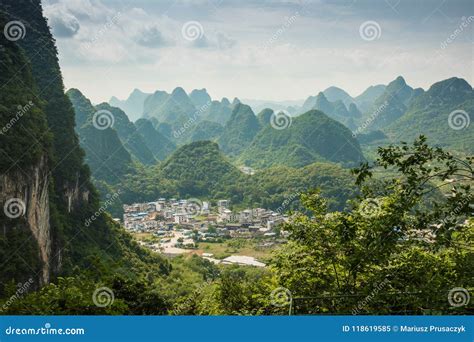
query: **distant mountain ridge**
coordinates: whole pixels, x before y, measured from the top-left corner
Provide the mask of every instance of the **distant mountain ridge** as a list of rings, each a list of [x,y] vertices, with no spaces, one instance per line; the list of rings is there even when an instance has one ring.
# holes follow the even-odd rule
[[[239,161],[245,165],[257,167],[267,167],[273,165],[286,165],[296,167],[304,166],[317,161],[328,161],[350,165],[365,160],[358,143],[348,128],[320,111],[312,110],[293,119],[291,123],[287,128],[279,130],[268,124],[261,129],[252,142],[242,153],[239,157]]]
[[[282,111],[290,115],[294,118],[314,109],[318,110],[352,130],[355,136],[360,136],[363,144],[372,141],[379,143],[387,143],[390,139],[413,138],[416,132],[432,135],[435,140],[441,141],[441,131],[434,128],[426,115],[422,116],[426,121],[422,125],[414,123],[413,112],[420,110],[417,99],[426,93],[423,89],[410,87],[401,75],[386,85],[381,84],[370,86],[355,98],[341,88],[332,85],[316,95],[308,97],[304,102],[292,101],[268,102],[269,107],[260,109],[254,121],[255,112],[249,108],[253,115],[245,115],[236,119],[232,113],[241,101],[235,97],[231,102],[225,97],[220,101],[213,100],[205,88],[192,90],[189,95],[179,86],[170,94],[163,91],[157,91],[146,98],[144,105],[144,114],[163,137],[178,145],[201,140],[212,140],[218,142],[224,152],[233,157],[237,157],[246,150],[268,122],[273,114]],[[454,88],[449,97],[440,105],[450,104],[455,107],[468,100],[470,86],[466,81],[467,86]],[[301,159],[313,159],[305,148],[296,150],[301,154]],[[254,108],[261,108],[266,101],[249,100]],[[456,145],[463,150],[465,145],[453,138],[447,138],[448,146],[456,140]],[[404,127],[404,123],[413,121],[413,127]],[[400,132],[394,132],[395,127],[399,128]],[[374,140],[368,136],[379,137]],[[431,94],[438,88],[434,87]],[[429,110],[434,111],[434,106]],[[378,131],[376,135],[371,134]]]
[[[97,129],[93,124],[93,116],[97,111],[89,100],[78,89],[69,89],[66,93],[72,104],[75,112],[76,124],[76,130],[79,136],[81,146],[85,152],[85,159],[91,170],[92,176],[96,179],[105,181],[109,183],[118,183],[125,174],[133,172],[132,159],[130,153],[126,150],[121,141],[116,130],[111,127],[101,130]]]
[[[397,120],[382,129],[392,140],[397,141],[403,140],[408,141],[413,139],[420,134],[426,135],[433,143],[459,151],[471,154],[474,153],[474,126],[472,123],[474,119],[474,92],[470,84],[463,79],[455,77],[433,84],[426,92],[418,92],[411,100],[405,113]]]
[[[142,92],[141,90],[135,88],[126,100],[120,100],[116,97],[112,97],[109,101],[110,105],[121,109],[126,112],[128,116],[131,121],[135,121],[143,116],[144,103],[147,97],[152,94]]]

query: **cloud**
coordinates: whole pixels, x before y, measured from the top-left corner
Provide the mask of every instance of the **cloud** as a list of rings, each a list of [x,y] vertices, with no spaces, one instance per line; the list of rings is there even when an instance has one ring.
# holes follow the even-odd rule
[[[80,26],[79,20],[75,16],[68,12],[62,7],[57,6],[53,6],[49,8],[47,15],[49,19],[49,23],[52,28],[54,36],[61,38],[70,38],[74,36],[79,32]]]
[[[154,27],[149,27],[140,32],[138,36],[137,34],[136,40],[138,44],[146,47],[153,48],[163,47],[164,46],[169,45],[169,42],[165,39],[163,35],[157,27],[153,26]]]
[[[214,46],[204,33],[201,37],[193,41],[192,46],[198,48],[208,48],[212,46]]]
[[[371,84],[389,82],[402,73],[411,86],[427,86],[435,81],[455,75],[472,82],[472,67],[467,61],[472,57],[469,30],[465,31],[435,59],[442,43],[460,25],[461,17],[469,8],[467,0],[445,4],[436,12],[431,3],[418,0],[401,0],[395,11],[385,2],[345,2],[322,0],[253,0],[245,1],[197,0],[176,0],[125,2],[113,0],[44,0],[44,10],[58,39],[58,47],[66,84],[83,89],[96,103],[107,99],[112,95],[127,97],[130,88],[138,87],[151,92],[158,88],[170,91],[178,86],[192,89],[206,87],[213,96],[266,98],[277,100],[306,97],[335,84],[354,94],[359,93]],[[382,38],[371,43],[360,38],[359,26],[367,20],[376,20],[382,28]],[[183,38],[183,23],[197,20],[203,27],[202,37],[193,40]]]
[[[224,33],[220,32],[219,32],[216,34],[217,44],[220,49],[229,49],[236,45],[236,40],[229,37]]]
[[[217,33],[204,34],[199,38],[192,42],[191,46],[195,48],[206,49],[214,49],[225,50],[233,48],[237,44],[237,40],[231,38],[222,32],[215,32]]]

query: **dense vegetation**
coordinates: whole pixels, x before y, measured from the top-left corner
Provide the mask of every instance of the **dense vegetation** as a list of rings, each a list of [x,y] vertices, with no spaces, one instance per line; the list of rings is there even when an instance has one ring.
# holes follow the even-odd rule
[[[106,111],[112,115],[113,119],[113,127],[116,131],[123,145],[130,153],[134,157],[140,162],[145,165],[153,165],[156,161],[152,152],[149,148],[133,123],[128,118],[126,114],[119,108],[110,106],[108,103],[102,103],[94,107],[99,111]]]
[[[320,111],[313,110],[293,119],[290,126],[280,130],[268,125],[263,127],[249,147],[238,158],[244,164],[259,167],[266,167],[272,165],[285,165],[299,167],[318,161],[340,162],[346,164],[356,164],[364,159],[357,141],[352,135],[351,131],[338,122],[330,118]]]
[[[116,186],[108,187],[105,193],[113,193],[120,191],[119,199],[109,209],[115,215],[120,216],[122,212],[120,204],[155,200],[160,197],[188,198],[193,197],[210,200],[215,203],[218,199],[229,199],[235,208],[253,207],[258,206],[271,209],[278,209],[287,198],[296,198],[286,210],[299,207],[298,197],[300,193],[314,187],[321,187],[330,202],[330,210],[343,210],[348,199],[354,196],[355,190],[353,183],[354,179],[348,171],[337,165],[328,163],[315,163],[302,168],[295,168],[283,166],[277,166],[259,171],[254,175],[248,175],[242,172],[232,165],[219,149],[218,144],[207,141],[201,141],[185,145],[179,149],[166,160],[153,168],[138,168],[136,174],[130,175],[122,182]]]
[[[165,274],[169,272],[169,264],[159,256],[153,256],[140,248],[101,209],[98,194],[90,181],[89,170],[83,159],[84,154],[75,131],[74,112],[70,101],[65,94],[57,57],[57,50],[43,14],[41,2],[21,0],[7,3],[0,11],[1,26],[12,20],[20,20],[28,25],[28,34],[16,42],[10,42],[1,34],[1,75],[4,87],[1,93],[0,109],[2,125],[18,119],[1,138],[2,160],[10,160],[2,165],[1,178],[21,190],[14,194],[10,191],[9,196],[18,197],[25,202],[26,214],[17,218],[4,217],[5,210],[1,210],[0,262],[3,266],[0,275],[0,297],[6,298],[15,285],[31,278],[33,282],[30,291],[39,287],[45,280],[60,281],[58,277],[68,276],[82,272],[92,272],[98,279],[104,269],[114,270],[120,264],[131,279],[143,273]],[[30,195],[43,183],[49,191],[49,196],[34,197]],[[50,247],[49,260],[40,259],[39,244]],[[18,106],[26,106],[30,100],[34,103],[17,118]],[[1,194],[2,206],[8,198],[2,184]],[[43,212],[30,212],[34,207],[46,207]],[[45,263],[49,274],[45,277]],[[34,237],[33,231],[41,233]],[[86,108],[83,119],[88,115]],[[16,164],[11,158],[19,160]],[[37,222],[41,218],[44,222]]]
[[[47,157],[45,151],[50,153],[51,147],[51,135],[47,134],[47,123],[44,111],[44,103],[38,95],[38,90],[31,72],[31,68],[23,51],[15,44],[7,40],[1,34],[0,39],[0,82],[3,86],[0,95],[0,177],[1,181],[0,192],[0,200],[2,204],[9,199],[4,188],[6,175],[16,175],[20,178],[26,178],[29,174],[33,173],[36,166],[42,163],[47,163]],[[14,222],[5,216],[4,210],[0,210],[0,259],[2,271],[0,275],[0,283],[5,284],[9,279],[26,280],[30,272],[40,273],[41,266],[38,256],[38,247],[25,219],[20,218]],[[11,251],[22,249],[22,258],[12,258]],[[4,13],[0,12],[0,25],[2,28],[8,20]],[[2,287],[0,287],[0,298],[3,293]],[[38,142],[32,145],[31,140]]]
[[[137,130],[144,142],[146,144],[157,160],[162,160],[172,153],[176,148],[175,144],[173,143],[163,135],[156,130],[153,125],[151,121],[141,118],[136,121],[135,124]]]
[[[404,140],[410,140],[422,133],[429,137],[431,142],[440,146],[448,147],[461,153],[466,153],[470,154],[474,153],[474,124],[472,126],[474,109],[474,92],[472,88],[465,80],[457,78],[451,78],[432,85],[429,90],[414,99],[410,104],[405,114],[398,120],[384,129],[389,137],[395,141]],[[466,113],[450,118],[449,114],[457,110],[461,110]]]
[[[309,213],[295,213],[284,229],[290,233],[288,243],[275,251],[269,269],[229,266],[215,266],[195,256],[174,259],[164,276],[157,276],[152,272],[135,279],[124,278],[120,274],[104,271],[100,281],[93,274],[64,278],[16,302],[9,308],[10,312],[32,313],[147,314],[197,314],[201,315],[238,314],[248,315],[269,314],[459,314],[471,312],[472,304],[457,307],[449,305],[448,291],[456,286],[472,290],[474,283],[472,272],[474,256],[470,243],[474,235],[474,222],[470,217],[472,200],[471,185],[474,178],[472,159],[461,160],[438,148],[430,148],[423,137],[412,146],[380,148],[375,170],[366,163],[354,171],[361,189],[360,197],[351,201],[351,211],[328,213],[326,200],[317,190],[300,196]],[[453,196],[440,199],[430,207],[422,205],[431,188],[426,186],[428,181],[446,181],[453,176],[457,181],[446,184]],[[108,286],[115,295],[115,301],[104,309],[90,305],[92,293],[99,286]],[[384,179],[382,184],[367,182],[380,167],[393,169],[397,176]]]
[[[249,106],[239,103],[234,108],[231,115],[224,128],[224,132],[219,140],[219,145],[226,154],[233,156],[240,154],[252,141],[260,129],[259,121]]]
[[[93,123],[93,117],[96,112],[96,110],[88,99],[83,96],[77,89],[69,89],[67,94],[75,110],[76,124],[76,129],[80,138],[80,143],[85,152],[85,159],[91,170],[93,177],[98,180],[103,180],[111,184],[119,183],[125,175],[134,172],[131,154],[124,147],[115,129],[111,127],[103,129],[97,129]]]
[[[37,191],[38,184],[46,184],[47,195],[25,204],[28,214],[15,219],[0,210],[0,307],[5,314],[283,314],[365,313],[386,314],[452,314],[472,313],[472,303],[458,308],[447,304],[448,290],[455,287],[474,288],[474,269],[472,203],[473,157],[458,157],[439,147],[430,147],[423,136],[410,145],[379,147],[375,164],[364,163],[351,174],[343,167],[365,161],[358,142],[347,128],[327,115],[355,118],[358,124],[380,108],[372,127],[383,131],[358,135],[364,144],[377,144],[388,136],[396,139],[413,136],[420,131],[427,131],[437,146],[453,147],[463,153],[472,153],[472,126],[449,132],[446,117],[453,110],[473,111],[473,90],[465,81],[455,78],[434,84],[427,92],[407,86],[402,78],[363,94],[366,107],[370,101],[372,109],[361,115],[346,93],[333,89],[313,100],[329,113],[312,110],[292,119],[290,126],[280,131],[271,126],[273,111],[264,109],[257,117],[249,107],[237,100],[211,101],[204,88],[188,95],[179,87],[170,94],[159,91],[148,97],[136,92],[137,102],[142,101],[146,118],[133,123],[122,110],[105,103],[95,107],[76,89],[65,94],[55,45],[38,0],[17,0],[0,9],[0,26],[13,19],[29,23],[27,36],[15,43],[0,35],[0,80],[3,87],[0,96],[0,169],[2,206],[16,186],[18,198]],[[143,249],[104,210],[119,216],[122,203],[155,200],[159,197],[230,199],[234,209],[258,206],[291,213],[290,221],[282,228],[289,233],[288,242],[276,250],[266,269],[214,265],[196,256],[167,259]],[[42,200],[47,202],[41,234],[35,236],[31,209]],[[92,121],[96,110],[108,110],[114,118],[113,126],[100,131]],[[113,292],[116,300],[104,307],[93,304],[94,292],[105,286]],[[258,167],[254,176],[242,173],[233,162]],[[18,297],[17,284],[32,278],[34,284]],[[40,250],[45,244],[51,249],[50,258],[43,263]],[[179,138],[171,133],[191,124]],[[184,145],[187,140],[211,139],[220,142],[197,141]],[[89,167],[101,194],[92,185]],[[48,279],[40,278],[48,264]]]

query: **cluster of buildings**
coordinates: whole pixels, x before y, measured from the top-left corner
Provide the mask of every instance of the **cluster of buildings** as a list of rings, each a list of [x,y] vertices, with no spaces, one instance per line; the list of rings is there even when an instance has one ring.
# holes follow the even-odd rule
[[[216,209],[212,210],[209,202],[202,202],[196,199],[182,200],[161,198],[156,201],[144,203],[135,203],[131,205],[124,205],[123,224],[127,230],[134,232],[151,232],[158,236],[166,236],[169,231],[179,228],[185,231],[196,233],[198,239],[205,241],[225,237],[250,237],[258,235],[270,237],[275,235],[273,228],[286,220],[285,216],[271,210],[260,208],[251,209],[235,212],[230,209],[228,200],[218,200]]]

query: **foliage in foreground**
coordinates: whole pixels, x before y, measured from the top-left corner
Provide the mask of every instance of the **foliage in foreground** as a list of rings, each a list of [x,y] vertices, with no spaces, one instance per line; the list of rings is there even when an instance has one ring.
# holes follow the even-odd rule
[[[135,277],[104,269],[101,277],[93,273],[69,278],[58,278],[55,283],[17,300],[6,311],[11,313],[60,314],[143,314],[208,315],[317,314],[463,314],[473,312],[472,304],[455,307],[448,302],[449,291],[454,288],[463,288],[472,291],[474,284],[474,253],[472,246],[474,235],[474,221],[471,216],[473,171],[471,158],[460,160],[439,148],[430,148],[422,136],[411,146],[405,145],[380,148],[376,167],[389,169],[398,175],[376,183],[367,182],[373,177],[374,169],[366,164],[354,171],[361,189],[360,197],[352,201],[352,210],[345,212],[329,212],[326,199],[317,191],[308,192],[300,198],[310,214],[295,213],[285,228],[290,234],[288,243],[276,251],[268,269],[228,266],[216,266],[196,256],[175,258],[166,272],[149,269]],[[92,294],[100,286],[108,286],[116,297],[112,305],[102,308],[93,305]],[[422,202],[437,188],[449,188],[444,191],[447,195],[426,206]],[[455,303],[459,298],[450,297]],[[11,284],[10,293],[15,289]]]

